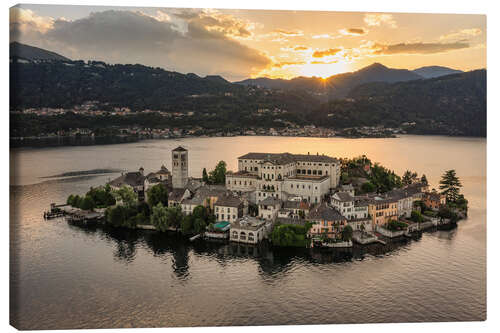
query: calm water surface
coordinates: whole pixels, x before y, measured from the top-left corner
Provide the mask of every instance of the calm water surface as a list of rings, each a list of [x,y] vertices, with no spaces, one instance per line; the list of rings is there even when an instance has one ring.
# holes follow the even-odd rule
[[[296,138],[270,137],[200,138],[177,140],[158,140],[116,145],[22,149],[11,150],[11,314],[11,323],[19,328],[30,329],[244,325],[484,320],[486,316],[486,139],[419,136],[404,136],[396,139]],[[425,174],[435,187],[443,171],[454,167],[462,180],[463,190],[470,203],[469,218],[461,222],[455,231],[426,233],[419,239],[331,253],[302,251],[278,251],[264,245],[256,247],[219,243],[187,243],[182,239],[152,232],[79,228],[60,220],[43,221],[42,214],[51,202],[63,202],[70,193],[85,193],[90,186],[101,184],[120,173],[85,175],[68,178],[44,178],[69,172],[102,169],[136,170],[142,165],[148,172],[157,170],[162,164],[171,167],[170,150],[180,144],[189,149],[189,167],[191,176],[200,176],[203,166],[210,170],[220,160],[226,160],[229,169],[237,169],[237,157],[250,151],[261,152],[322,153],[339,157],[351,157],[364,154],[401,174],[408,168]]]

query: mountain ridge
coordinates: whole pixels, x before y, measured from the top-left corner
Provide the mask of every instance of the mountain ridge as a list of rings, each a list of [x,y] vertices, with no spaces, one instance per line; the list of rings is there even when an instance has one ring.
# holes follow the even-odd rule
[[[22,59],[33,61],[34,60],[55,60],[66,61],[70,60],[70,59],[59,54],[55,52],[49,51],[42,48],[36,47],[21,43],[17,42],[10,42],[9,47],[10,58],[16,57]]]

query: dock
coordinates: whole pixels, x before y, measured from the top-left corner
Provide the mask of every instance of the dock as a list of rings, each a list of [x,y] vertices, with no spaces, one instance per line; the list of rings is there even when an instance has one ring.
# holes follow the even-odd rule
[[[43,215],[44,219],[50,219],[60,217],[65,217],[67,222],[82,224],[87,225],[85,224],[100,222],[104,221],[105,216],[104,211],[90,211],[72,207],[66,204],[56,205],[55,203],[51,203],[49,211],[45,211]]]

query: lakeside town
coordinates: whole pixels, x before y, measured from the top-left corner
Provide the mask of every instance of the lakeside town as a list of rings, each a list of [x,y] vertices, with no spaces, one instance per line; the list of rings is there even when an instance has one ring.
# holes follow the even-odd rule
[[[105,129],[80,128],[60,129],[33,136],[11,137],[15,140],[26,139],[42,139],[67,137],[71,138],[80,137],[117,136],[134,137],[138,139],[163,139],[195,137],[252,136],[278,136],[301,137],[336,137],[363,138],[382,138],[395,137],[399,134],[406,134],[408,129],[417,124],[410,122],[405,122],[396,127],[387,127],[383,125],[371,126],[361,126],[336,129],[318,126],[313,124],[301,125],[278,117],[289,112],[279,108],[269,109],[265,108],[255,110],[250,116],[257,118],[262,117],[273,117],[274,127],[248,126],[236,129],[207,128],[197,125],[175,126],[170,127],[152,128],[138,125],[122,126],[109,126]],[[63,116],[69,113],[93,118],[102,117],[133,117],[139,114],[146,116],[150,115],[173,121],[180,121],[189,119],[208,120],[217,116],[216,114],[193,112],[167,112],[156,110],[143,110],[134,113],[129,107],[115,107],[108,111],[98,109],[96,102],[91,101],[69,109],[59,108],[31,108],[10,111],[14,115],[33,115],[39,117],[56,117]],[[329,113],[329,117],[334,115]]]
[[[85,195],[71,195],[65,204],[52,204],[50,210],[44,213],[45,218],[64,217],[70,222],[79,224],[98,223],[118,227],[180,233],[192,239],[220,240],[251,244],[267,241],[274,246],[292,247],[349,248],[356,244],[386,243],[389,239],[418,236],[426,229],[448,229],[456,227],[457,221],[467,216],[467,201],[460,192],[461,183],[454,170],[445,171],[440,183],[439,191],[430,188],[426,176],[407,170],[402,177],[363,156],[351,159],[341,159],[318,153],[296,154],[286,153],[261,153],[251,152],[238,157],[238,170],[228,172],[225,161],[220,161],[211,172],[203,169],[202,178],[191,177],[188,172],[189,150],[180,146],[171,151],[172,157],[171,170],[163,165],[156,171],[146,173],[142,166],[136,171],[127,172],[99,187],[90,189]]]

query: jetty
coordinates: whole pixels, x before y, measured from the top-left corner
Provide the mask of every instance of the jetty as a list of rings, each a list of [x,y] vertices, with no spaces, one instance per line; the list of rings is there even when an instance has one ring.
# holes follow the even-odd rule
[[[105,217],[104,210],[100,210],[92,211],[75,208],[69,205],[65,204],[56,205],[55,203],[51,203],[49,211],[45,211],[43,215],[45,219],[51,219],[59,217],[65,217],[67,222],[86,225],[86,224],[103,222]]]

